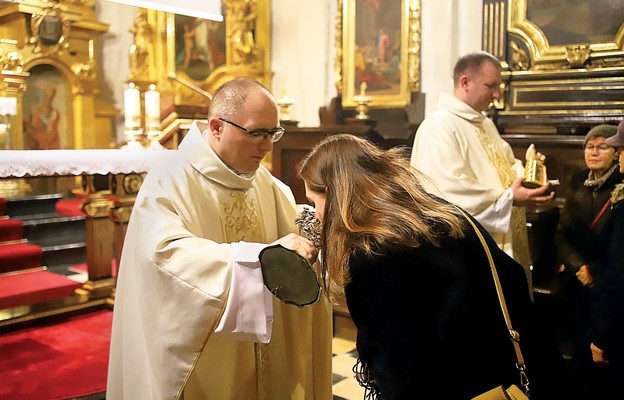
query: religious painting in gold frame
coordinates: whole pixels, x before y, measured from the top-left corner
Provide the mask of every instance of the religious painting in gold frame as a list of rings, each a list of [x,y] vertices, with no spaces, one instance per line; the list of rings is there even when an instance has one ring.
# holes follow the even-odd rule
[[[163,30],[167,33],[163,51],[163,64],[166,68],[157,75],[169,78],[174,77],[189,83],[209,93],[213,93],[219,86],[235,77],[250,76],[269,86],[271,77],[270,64],[270,0],[222,0],[223,22],[216,22],[168,13],[157,12],[157,25],[165,25]],[[189,89],[189,85],[184,86],[178,85],[176,104],[193,104],[205,100],[198,97],[198,93]]]
[[[366,89],[366,95],[371,97],[370,108],[401,108],[410,102],[411,92],[420,91],[420,0],[339,0],[336,29],[336,87],[342,98],[342,106],[354,108],[357,104],[354,98],[361,93],[362,83]]]
[[[226,46],[225,21],[220,22],[187,16],[174,15],[175,41],[175,69],[177,74],[183,74],[193,81],[202,81],[208,78],[215,69],[226,64]]]
[[[621,3],[607,0],[560,0],[556,1],[530,0],[510,0],[509,26],[507,31],[520,37],[526,42],[532,61],[532,70],[547,70],[589,67],[610,67],[623,65],[624,51],[624,8]]]
[[[23,137],[22,142],[24,150],[41,150],[70,149],[75,148],[73,133],[73,108],[71,104],[71,88],[69,82],[55,66],[48,64],[39,64],[29,70],[30,75],[25,79],[29,90],[24,93],[22,106],[23,118]]]

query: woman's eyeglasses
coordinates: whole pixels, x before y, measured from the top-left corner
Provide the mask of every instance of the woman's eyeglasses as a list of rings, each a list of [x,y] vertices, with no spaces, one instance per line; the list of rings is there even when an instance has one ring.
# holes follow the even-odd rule
[[[280,126],[272,129],[255,129],[251,130],[222,117],[218,117],[218,119],[224,122],[236,127],[245,132],[254,140],[262,140],[267,138],[271,138],[272,142],[276,142],[281,139],[286,129]]]
[[[591,145],[586,145],[584,148],[585,152],[593,152],[594,150],[595,149],[600,152],[604,152],[603,153],[608,151],[613,148],[612,147],[604,143],[597,146]]]

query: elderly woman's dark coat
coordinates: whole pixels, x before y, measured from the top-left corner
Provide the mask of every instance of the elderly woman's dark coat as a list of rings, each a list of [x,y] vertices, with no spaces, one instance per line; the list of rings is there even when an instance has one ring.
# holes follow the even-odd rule
[[[603,252],[606,247],[611,234],[608,222],[611,212],[610,203],[602,210],[609,199],[616,184],[622,182],[623,175],[619,172],[617,163],[613,165],[614,170],[605,179],[594,181],[588,181],[589,169],[586,168],[573,174],[563,210],[562,210],[556,237],[557,249],[559,262],[565,265],[569,272],[576,272],[581,265],[589,264],[593,274],[599,274],[602,267]],[[596,218],[595,226],[591,226]]]
[[[358,367],[370,384],[378,389],[382,399],[469,399],[498,385],[520,384],[515,355],[502,314],[491,271],[484,249],[473,229],[466,221],[464,229],[466,238],[455,239],[446,234],[440,247],[426,244],[417,248],[395,247],[380,249],[378,255],[366,256],[361,254],[352,256],[350,264],[350,281],[345,287],[346,302],[357,330]],[[513,326],[521,335],[521,346],[527,367],[533,400],[563,398],[572,398],[570,382],[566,380],[564,362],[547,329],[536,324],[534,305],[531,301],[523,268],[499,248],[485,230],[475,221],[486,239],[498,271]],[[446,229],[440,225],[434,229]]]

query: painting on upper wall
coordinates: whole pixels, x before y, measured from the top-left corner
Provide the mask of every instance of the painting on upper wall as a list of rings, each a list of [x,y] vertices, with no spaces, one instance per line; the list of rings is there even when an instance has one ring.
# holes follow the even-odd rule
[[[32,150],[70,149],[74,147],[72,123],[72,107],[70,106],[71,90],[67,81],[56,67],[46,64],[33,67],[30,71],[30,76],[26,79],[27,89],[24,93],[23,102],[23,139],[24,149]]]
[[[541,70],[560,70],[573,68],[601,68],[621,66],[624,58],[624,7],[621,0],[510,0],[508,31],[516,40],[511,40],[510,44],[515,57],[526,59],[521,63],[512,63],[512,69],[536,71]],[[484,10],[490,10],[493,3],[497,7],[501,7],[508,2],[500,0],[500,2],[484,4]],[[504,13],[493,12],[489,14],[493,20],[505,18]],[[523,49],[517,46],[520,42],[524,43]],[[490,34],[490,38],[496,40],[497,36]]]
[[[194,81],[200,81],[204,80],[218,67],[226,63],[226,47],[225,20],[221,22],[186,16],[179,15],[175,15],[175,29],[176,33],[175,40],[175,67],[177,72],[181,72],[185,74]]]
[[[621,0],[527,0],[526,15],[527,19],[536,24],[546,37],[550,45],[560,45],[586,43],[605,42],[613,39],[624,20],[624,5]]]
[[[147,10],[148,20],[154,32],[167,32],[167,35],[156,35],[150,50],[153,56],[146,75],[152,80],[158,80],[163,93],[173,93],[175,103],[191,105],[204,104],[211,94],[224,83],[238,76],[251,76],[269,87],[272,74],[270,67],[271,56],[270,49],[271,40],[270,36],[271,28],[270,0],[221,0],[221,7],[223,21],[219,22],[193,17],[158,11]]]
[[[337,53],[343,57],[337,61],[338,78],[337,86],[342,95],[342,106],[352,107],[357,104],[355,97],[364,93],[371,98],[370,108],[391,108],[405,106],[410,100],[410,92],[419,89],[420,0],[345,0],[339,2],[338,9],[343,22],[341,30],[336,30],[337,41],[341,46]]]

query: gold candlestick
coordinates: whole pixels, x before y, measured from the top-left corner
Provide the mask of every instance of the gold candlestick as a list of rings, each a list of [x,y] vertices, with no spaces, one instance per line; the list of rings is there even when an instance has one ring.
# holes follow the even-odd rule
[[[368,113],[367,115],[369,109],[368,105],[372,100],[371,96],[366,95],[367,84],[363,81],[360,85],[360,94],[353,97],[354,100],[358,105],[356,109],[357,113],[358,114],[354,117],[359,120],[368,120],[369,118]]]
[[[277,100],[277,104],[280,109],[280,121],[291,121],[291,119],[289,107],[294,104],[294,100],[287,95],[285,90],[283,90],[281,98]]]

